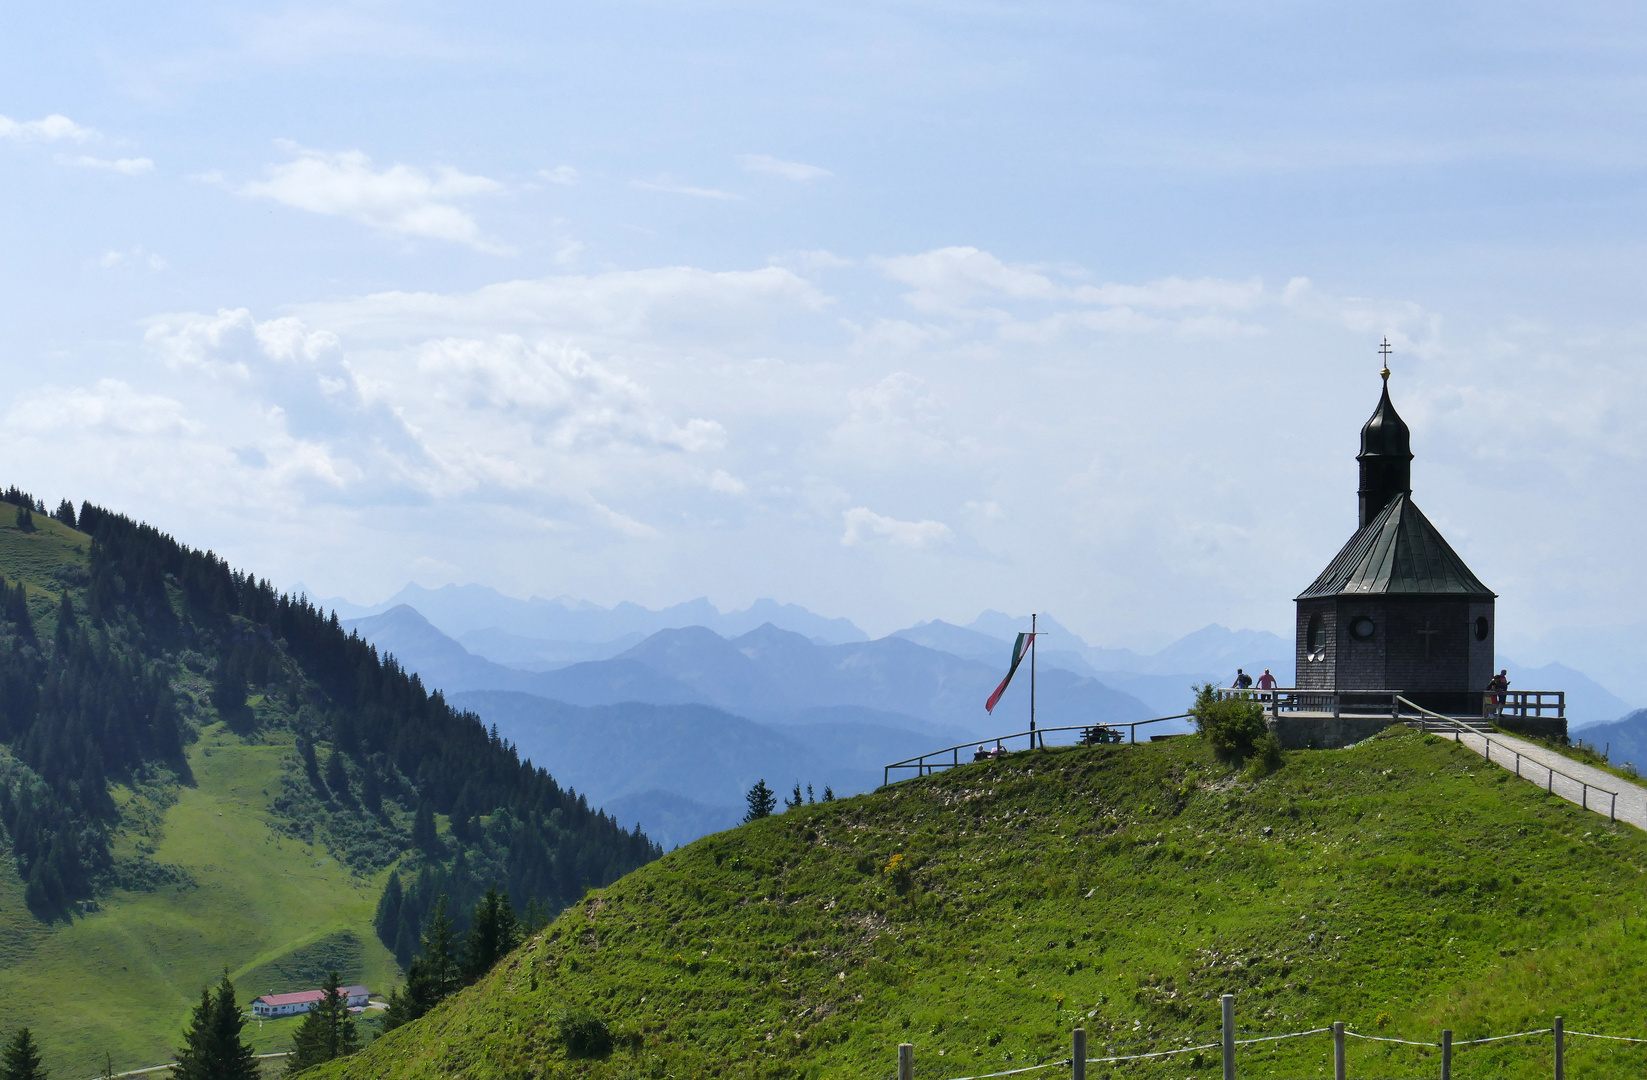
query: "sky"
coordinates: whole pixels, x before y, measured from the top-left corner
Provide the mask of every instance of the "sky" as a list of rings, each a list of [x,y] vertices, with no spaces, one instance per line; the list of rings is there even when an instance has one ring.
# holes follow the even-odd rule
[[[31,5],[9,12],[0,63],[0,483],[125,511],[277,582],[373,603],[410,581],[659,606],[705,595],[726,609],[771,596],[883,633],[925,618],[967,622],[981,610],[1047,611],[1094,643],[1148,647],[1212,622],[1292,634],[1292,601],[1354,531],[1357,431],[1377,401],[1380,340],[1393,344],[1391,395],[1413,429],[1415,500],[1499,597],[1501,650],[1647,620],[1645,322],[1647,12],[1632,4],[994,3],[161,3]]]

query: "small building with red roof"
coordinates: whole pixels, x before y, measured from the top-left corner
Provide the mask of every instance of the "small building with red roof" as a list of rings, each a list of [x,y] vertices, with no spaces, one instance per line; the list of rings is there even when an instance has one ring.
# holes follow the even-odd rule
[[[253,1015],[259,1018],[273,1018],[304,1014],[324,999],[323,989],[291,993],[265,995],[255,1000],[252,1005]],[[360,1009],[366,1006],[370,997],[370,991],[364,986],[355,985],[339,988],[338,994],[346,999],[347,1006],[352,1009]]]

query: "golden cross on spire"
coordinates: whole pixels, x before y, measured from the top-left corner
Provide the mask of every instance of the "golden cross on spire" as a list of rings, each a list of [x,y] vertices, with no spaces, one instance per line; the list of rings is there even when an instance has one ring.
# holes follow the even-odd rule
[[[1383,340],[1379,349],[1383,362],[1381,373],[1382,378],[1387,383],[1392,371],[1388,368],[1388,356],[1392,353],[1392,348],[1386,337]]]

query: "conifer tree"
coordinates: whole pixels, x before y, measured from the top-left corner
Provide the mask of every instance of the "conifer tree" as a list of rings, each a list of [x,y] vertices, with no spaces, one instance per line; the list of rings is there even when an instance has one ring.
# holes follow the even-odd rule
[[[529,897],[528,903],[521,917],[520,924],[522,939],[535,933],[547,925],[551,917],[549,911],[537,897]]]
[[[386,1031],[424,1015],[462,986],[462,972],[453,940],[451,922],[446,913],[447,899],[443,894],[437,902],[422,939],[423,952],[409,964],[406,987],[399,990],[392,990],[382,1024],[382,1030]]]
[[[347,999],[340,990],[338,972],[330,971],[322,988],[323,998],[310,1008],[293,1037],[293,1049],[286,1061],[286,1071],[288,1075],[319,1064],[352,1054],[360,1048],[358,1029],[348,1009]]]
[[[794,786],[791,796],[785,799],[785,805],[786,809],[794,809],[800,807],[803,803],[800,783],[797,781]]]
[[[392,871],[378,904],[374,920],[374,926],[380,939],[392,941],[399,927],[404,891],[398,870]]]
[[[745,823],[769,817],[775,809],[777,800],[776,795],[761,778],[746,794],[747,811],[743,819]]]
[[[380,813],[382,808],[382,790],[376,767],[368,761],[363,767],[360,800],[361,804],[365,809],[374,814]]]
[[[75,528],[76,522],[74,507],[69,500],[63,498],[54,516],[57,520],[71,528]]]
[[[42,1056],[29,1028],[23,1026],[7,1042],[0,1063],[0,1080],[47,1080],[48,1074],[42,1063]]]
[[[177,1063],[173,1069],[174,1080],[258,1080],[259,1070],[251,1049],[241,1038],[241,1030],[246,1022],[236,1005],[234,988],[225,969],[214,997],[210,987],[203,988],[201,1000],[194,1009],[185,1037],[185,1045],[177,1051]]]
[[[78,625],[72,600],[68,589],[63,589],[60,598],[55,639],[58,649],[66,653],[71,648],[74,633]]]
[[[326,784],[339,802],[347,805],[353,802],[342,755],[335,748],[329,757],[325,775]]]
[[[475,982],[489,972],[496,962],[514,949],[520,940],[520,927],[506,894],[500,894],[496,888],[488,888],[484,896],[474,909],[464,957],[464,975],[467,982]]]
[[[307,738],[300,737],[297,742],[306,774],[318,797],[323,800],[329,797],[326,787],[321,777],[313,741]]]
[[[18,506],[15,517],[15,526],[20,532],[29,533],[36,531],[30,509],[26,506]]]
[[[6,619],[14,624],[19,634],[30,641],[34,638],[34,631],[28,607],[26,587],[20,580],[14,590],[5,588],[0,582],[0,589],[4,589],[4,612]]]
[[[439,840],[435,822],[433,808],[429,802],[425,801],[420,803],[414,819],[411,839],[414,847],[428,854],[439,854]]]

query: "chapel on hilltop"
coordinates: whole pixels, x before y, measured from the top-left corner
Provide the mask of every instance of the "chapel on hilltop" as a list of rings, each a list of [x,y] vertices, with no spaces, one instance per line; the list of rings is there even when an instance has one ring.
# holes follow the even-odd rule
[[[1316,580],[1296,598],[1296,685],[1299,690],[1334,691],[1344,700],[1344,691],[1398,690],[1414,703],[1441,713],[1481,716],[1484,690],[1494,672],[1495,596],[1468,567],[1412,500],[1410,431],[1393,406],[1389,391],[1389,369],[1384,367],[1381,400],[1360,433],[1359,528]]]

